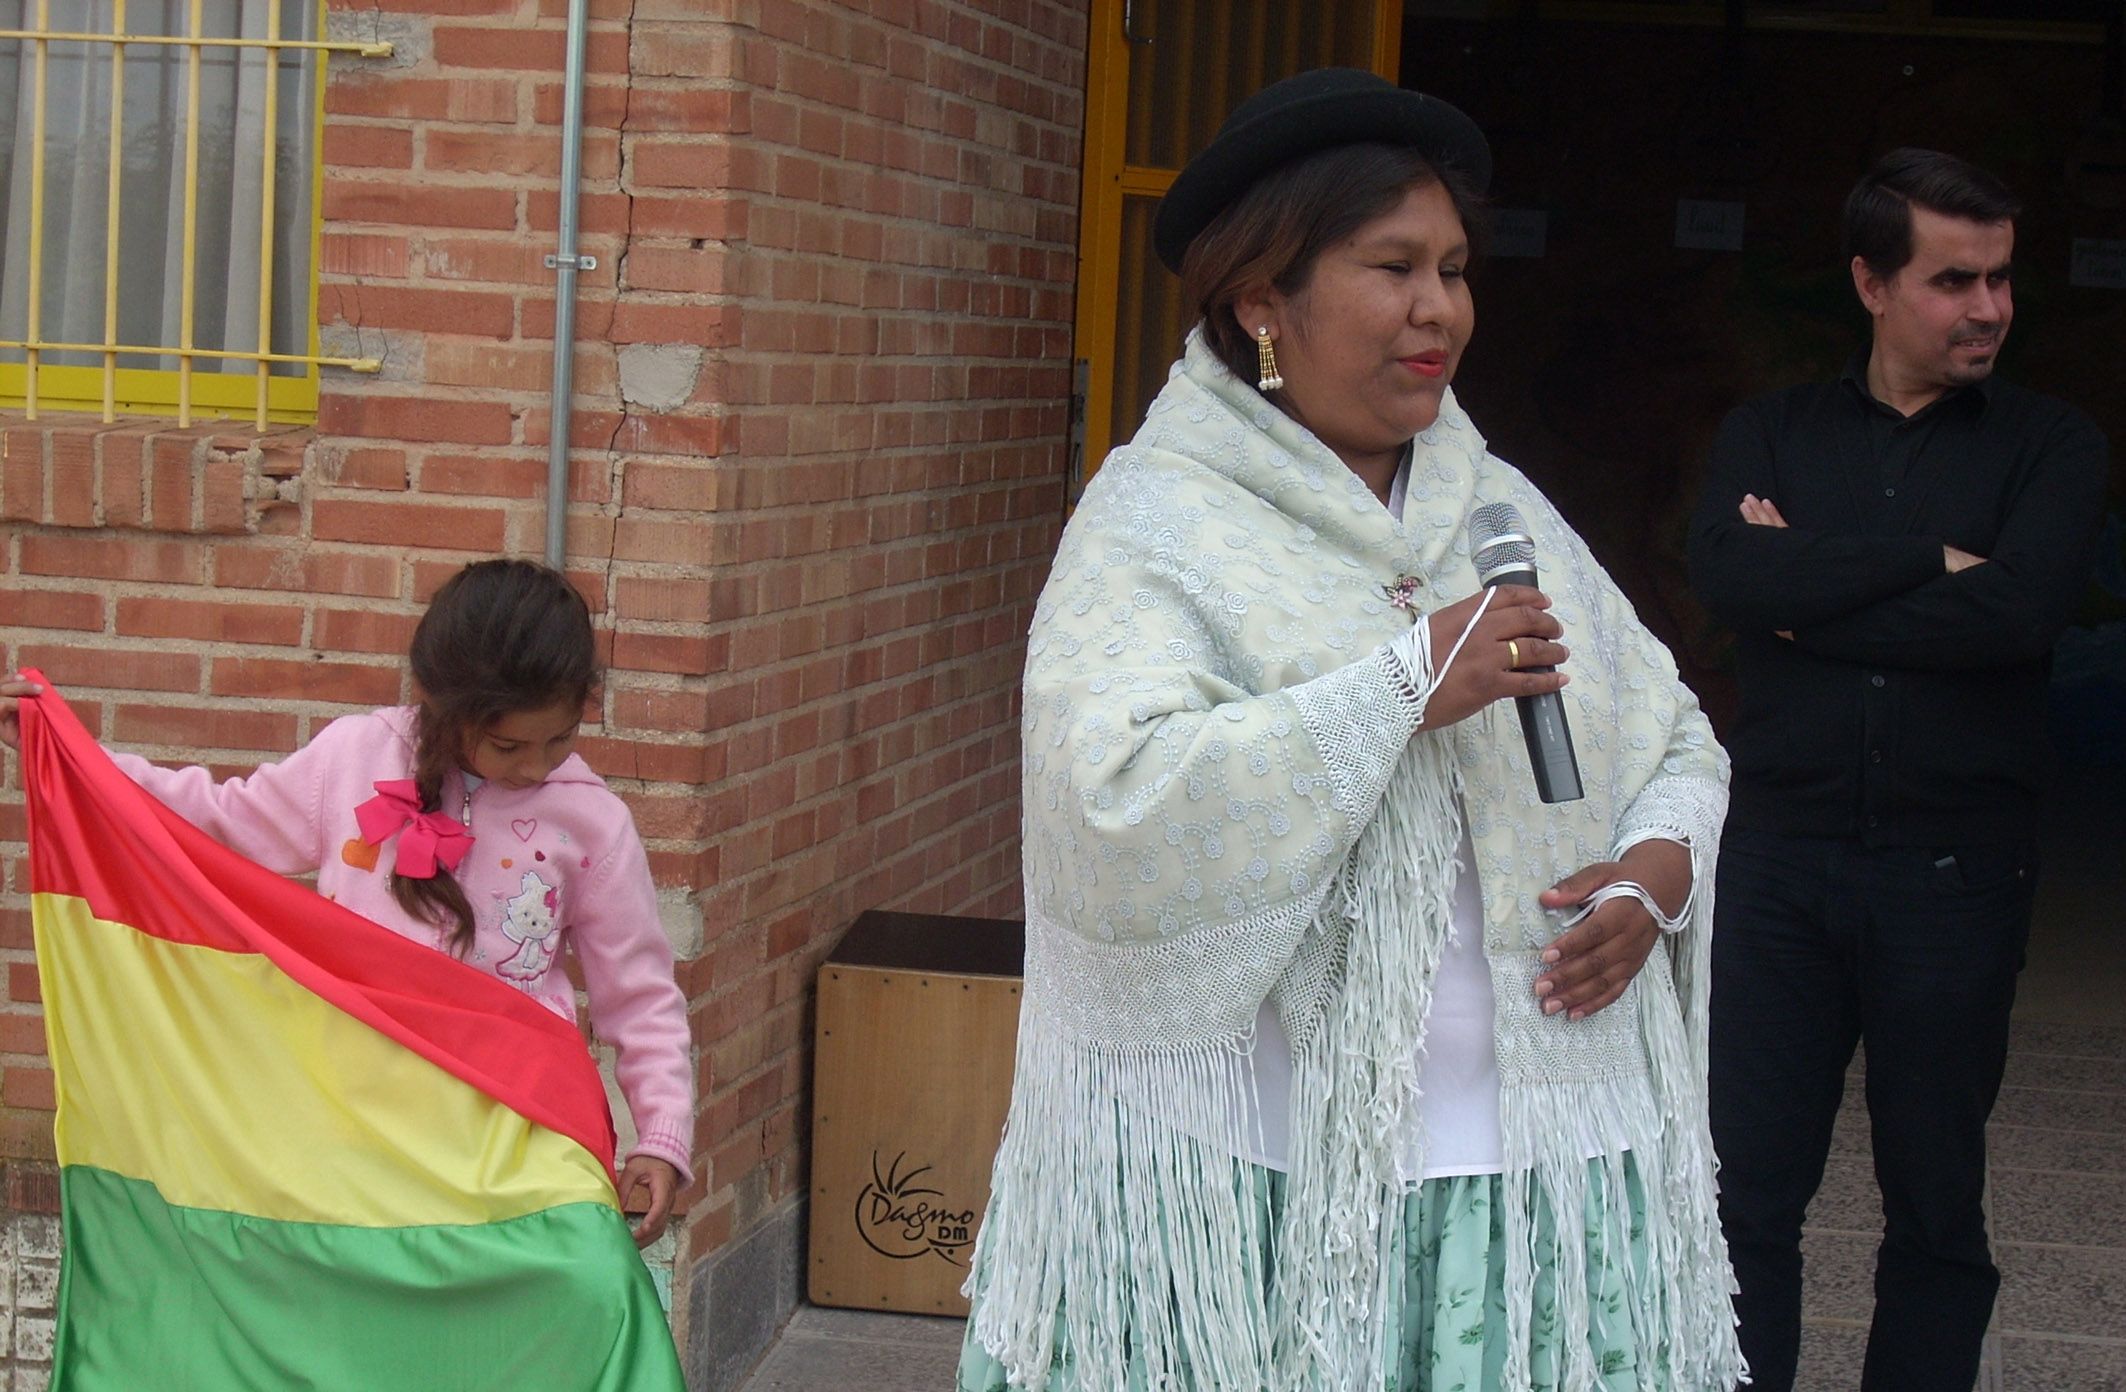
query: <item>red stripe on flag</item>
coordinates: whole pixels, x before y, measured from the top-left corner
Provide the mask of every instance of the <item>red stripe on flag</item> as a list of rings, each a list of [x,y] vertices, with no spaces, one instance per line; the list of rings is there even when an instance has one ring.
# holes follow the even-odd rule
[[[516,989],[437,950],[418,944],[230,851],[161,804],[121,772],[38,671],[23,672],[46,690],[21,702],[21,756],[28,804],[31,890],[82,897],[99,917],[169,941],[264,956],[306,989],[528,1118],[581,1143],[611,1171],[616,1142],[605,1091],[578,1030]]]

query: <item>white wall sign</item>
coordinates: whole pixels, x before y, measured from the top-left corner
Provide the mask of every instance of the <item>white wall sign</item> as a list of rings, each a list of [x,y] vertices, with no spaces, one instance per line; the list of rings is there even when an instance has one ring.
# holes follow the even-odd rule
[[[1542,258],[1547,248],[1547,211],[1541,209],[1500,207],[1492,210],[1488,255],[1497,258]]]
[[[1675,243],[1678,248],[1732,251],[1742,250],[1746,208],[1743,202],[1679,199],[1677,203]]]
[[[2126,239],[2105,239],[2077,238],[2073,241],[2069,283],[2077,287],[2126,289]]]

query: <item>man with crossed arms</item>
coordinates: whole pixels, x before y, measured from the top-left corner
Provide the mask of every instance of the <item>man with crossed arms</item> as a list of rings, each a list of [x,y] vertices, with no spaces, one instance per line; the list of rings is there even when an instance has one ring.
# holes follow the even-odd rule
[[[1848,197],[1845,228],[1854,286],[1872,321],[1872,341],[1836,381],[1787,388],[1741,406],[1723,422],[1689,544],[1694,585],[1712,612],[1735,631],[1742,706],[1730,740],[1735,786],[1717,874],[1711,1018],[1711,1123],[1721,1163],[1721,1212],[1739,1284],[1740,1337],[1758,1392],[1792,1388],[1799,1340],[1802,1216],[1820,1181],[1855,1041],[1865,1041],[1867,1102],[1885,1218],[1863,1389],[1970,1389],[1998,1285],[1981,1208],[1985,1125],[1999,1088],[2037,870],[2031,830],[2050,757],[2044,726],[2050,649],[2079,599],[2108,484],[2107,441],[2082,412],[1992,376],[2010,322],[2015,200],[1993,176],[1948,155],[1906,148],[1885,156]]]

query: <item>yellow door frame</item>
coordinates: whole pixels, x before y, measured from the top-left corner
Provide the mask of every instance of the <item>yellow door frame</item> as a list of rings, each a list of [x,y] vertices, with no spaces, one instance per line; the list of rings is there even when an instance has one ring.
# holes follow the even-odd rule
[[[1177,170],[1128,165],[1125,158],[1131,41],[1125,32],[1129,0],[1091,0],[1087,50],[1086,124],[1083,148],[1078,286],[1074,332],[1074,409],[1068,497],[1073,502],[1116,440],[1113,380],[1117,311],[1122,277],[1121,242],[1124,199],[1129,196],[1162,196],[1176,177]],[[1399,73],[1404,0],[1328,0],[1332,3],[1368,5],[1374,12],[1372,68],[1393,82]]]

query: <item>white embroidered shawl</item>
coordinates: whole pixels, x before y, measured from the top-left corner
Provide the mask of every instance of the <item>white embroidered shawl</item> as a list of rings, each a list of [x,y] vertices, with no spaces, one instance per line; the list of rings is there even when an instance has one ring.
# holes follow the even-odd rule
[[[1703,1096],[1707,951],[1726,762],[1670,658],[1554,508],[1517,472],[1492,456],[1452,396],[1415,445],[1402,523],[1324,445],[1240,382],[1194,336],[1131,446],[1109,455],[1067,528],[1031,628],[1023,716],[1026,980],[1013,1100],[976,1259],[974,1333],[1020,1387],[1042,1388],[1061,1340],[1078,1389],[1123,1389],[1134,1363],[1152,1388],[1353,1389],[1377,1386],[1401,1192],[1395,1148],[1413,1111],[1429,989],[1450,919],[1460,803],[1469,818],[1496,998],[1511,1349],[1507,1386],[1524,1387],[1538,1240],[1563,1272],[1582,1270],[1589,1183],[1604,1184],[1615,1252],[1633,1251],[1621,1151],[1630,1150],[1643,1193],[1647,1263],[1623,1294],[1644,1353],[1642,1387],[1729,1389],[1740,1373]],[[1414,622],[1384,594],[1400,576],[1418,576],[1429,609],[1476,591],[1465,526],[1472,506],[1511,501],[1531,525],[1544,581],[1573,652],[1566,698],[1587,796],[1552,808],[1539,803],[1511,703],[1423,734],[1408,670],[1386,645]],[[1556,880],[1651,836],[1690,844],[1697,887],[1688,927],[1664,941],[1620,1001],[1579,1023],[1541,1015],[1531,989],[1541,948],[1561,930],[1535,897]],[[1290,1176],[1277,1232],[1234,1155],[1252,1086],[1253,1019],[1273,999],[1294,1047]],[[1556,1282],[1568,1390],[1594,1386],[1585,1282]],[[1568,1221],[1531,1223],[1539,1203]]]

